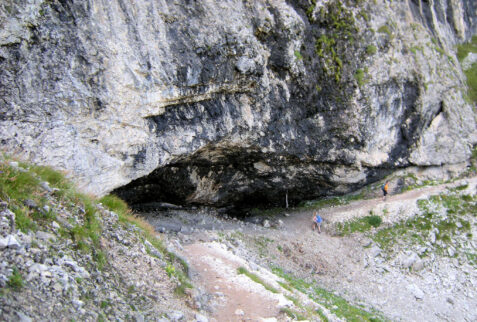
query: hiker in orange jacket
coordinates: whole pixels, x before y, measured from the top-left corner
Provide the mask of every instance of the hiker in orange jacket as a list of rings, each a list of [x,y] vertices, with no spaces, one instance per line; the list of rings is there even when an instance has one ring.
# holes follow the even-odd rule
[[[387,194],[388,194],[388,190],[389,186],[388,188],[389,182],[387,181],[383,184],[382,188],[383,196],[383,201],[386,200]]]

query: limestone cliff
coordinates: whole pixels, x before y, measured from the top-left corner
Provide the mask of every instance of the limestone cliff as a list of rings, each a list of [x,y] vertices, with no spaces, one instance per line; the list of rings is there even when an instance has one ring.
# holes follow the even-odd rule
[[[288,191],[292,201],[349,191],[381,177],[394,169],[412,166],[436,166],[465,163],[477,141],[475,110],[464,98],[465,77],[455,56],[455,45],[466,41],[477,32],[477,5],[474,0],[344,1],[337,0],[323,1],[259,1],[71,0],[4,0],[0,5],[0,136],[3,150],[69,171],[87,191],[100,195],[115,190],[131,202],[158,201],[213,205],[276,203]]]

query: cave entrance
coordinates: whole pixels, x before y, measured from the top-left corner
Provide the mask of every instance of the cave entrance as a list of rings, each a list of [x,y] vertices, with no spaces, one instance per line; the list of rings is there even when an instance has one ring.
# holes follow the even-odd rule
[[[278,162],[268,159],[265,168],[264,155],[256,153],[240,153],[232,154],[221,154],[221,158],[212,162],[197,157],[158,168],[148,175],[137,179],[122,187],[118,188],[112,192],[127,202],[133,209],[138,210],[146,208],[173,208],[212,207],[235,217],[247,216],[254,209],[286,208],[287,202],[289,207],[297,206],[303,200],[318,196],[324,192],[316,182],[317,178],[306,176],[289,176],[286,164],[282,161]]]

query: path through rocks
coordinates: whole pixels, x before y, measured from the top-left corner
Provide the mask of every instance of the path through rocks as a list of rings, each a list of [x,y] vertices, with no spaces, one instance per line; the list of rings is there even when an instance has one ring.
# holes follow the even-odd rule
[[[428,268],[416,273],[403,272],[400,267],[384,261],[380,256],[380,250],[373,246],[368,238],[360,234],[344,237],[333,236],[327,229],[332,224],[367,215],[371,212],[383,216],[383,222],[389,224],[414,215],[417,208],[416,200],[440,193],[448,188],[466,184],[475,191],[477,178],[470,178],[449,184],[427,187],[388,197],[386,201],[375,199],[356,201],[346,205],[318,210],[325,220],[322,235],[311,229],[312,211],[290,212],[288,216],[279,216],[284,225],[276,229],[267,229],[237,221],[231,226],[227,221],[226,230],[196,231],[187,236],[183,236],[184,245],[182,253],[190,265],[192,273],[192,282],[211,296],[211,310],[208,314],[211,321],[284,321],[290,318],[283,313],[283,308],[292,307],[291,303],[283,295],[282,290],[277,294],[266,290],[262,284],[254,282],[248,277],[238,273],[238,268],[243,267],[272,284],[279,286],[266,268],[271,262],[303,278],[312,278],[322,286],[342,296],[351,302],[361,304],[369,310],[377,309],[393,320],[414,320],[420,318],[427,320],[462,320],[477,319],[477,314],[471,309],[477,307],[477,274],[470,266],[461,267],[449,257],[431,263]],[[463,269],[468,277],[460,283],[461,289],[446,288]],[[267,245],[258,247],[253,241],[263,241]],[[336,316],[328,314],[329,321],[337,320]],[[207,234],[207,238],[198,238]]]

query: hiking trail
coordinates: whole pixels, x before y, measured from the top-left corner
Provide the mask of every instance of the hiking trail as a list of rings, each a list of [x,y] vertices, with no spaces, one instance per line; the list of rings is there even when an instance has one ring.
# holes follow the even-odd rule
[[[380,249],[364,234],[353,234],[343,237],[335,236],[330,229],[332,225],[365,216],[371,213],[381,214],[385,226],[413,216],[418,212],[417,200],[441,193],[450,188],[467,184],[469,193],[475,195],[477,176],[447,184],[425,187],[398,194],[389,195],[385,201],[380,198],[354,201],[344,205],[317,209],[324,220],[321,235],[311,229],[313,210],[285,212],[277,217],[284,223],[278,228],[266,228],[237,221],[228,221],[218,230],[193,230],[191,234],[180,234],[180,245],[176,249],[186,260],[190,266],[192,283],[201,291],[195,293],[196,305],[208,313],[211,321],[287,321],[292,318],[284,312],[295,306],[288,298],[304,295],[292,293],[280,286],[279,281],[284,281],[268,270],[266,266],[279,264],[284,271],[292,272],[297,277],[309,280],[313,279],[319,286],[369,310],[377,309],[390,319],[415,320],[419,318],[443,320],[450,319],[464,320],[477,317],[473,310],[477,305],[477,273],[467,264],[462,266],[452,258],[431,256],[419,271],[402,270],[402,262],[387,260]],[[310,301],[305,295],[300,301],[308,303],[315,311],[319,310],[331,321],[342,320],[325,307]],[[239,274],[239,268],[243,268],[266,283],[257,283],[244,274]],[[276,292],[268,291],[262,284],[270,285]],[[395,258],[406,257],[409,252],[404,252]]]

